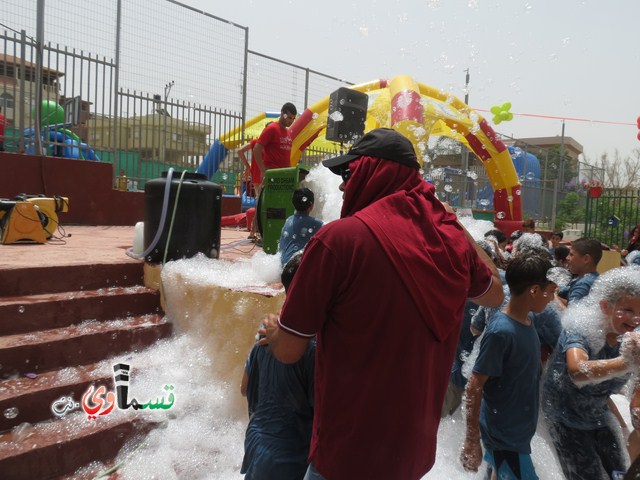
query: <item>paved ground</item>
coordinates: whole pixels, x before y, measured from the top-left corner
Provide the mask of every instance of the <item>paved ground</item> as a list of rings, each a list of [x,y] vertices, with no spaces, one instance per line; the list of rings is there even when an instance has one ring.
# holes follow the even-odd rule
[[[64,226],[64,233],[69,236],[51,240],[45,244],[26,243],[20,244],[0,245],[0,270],[30,267],[35,267],[123,263],[140,262],[126,255],[126,250],[133,245],[134,233],[134,227],[120,226]],[[220,258],[230,260],[242,257],[251,257],[259,248],[247,239],[248,230],[232,228],[223,228],[221,238],[222,245]]]

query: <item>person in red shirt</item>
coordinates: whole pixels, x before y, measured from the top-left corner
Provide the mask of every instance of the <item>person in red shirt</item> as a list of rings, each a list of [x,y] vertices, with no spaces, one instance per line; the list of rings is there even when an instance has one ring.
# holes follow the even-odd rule
[[[4,137],[6,124],[6,120],[2,112],[1,107],[0,110],[0,151],[5,151],[4,144]]]
[[[317,334],[314,417],[308,478],[338,480],[360,478],[371,480],[411,480],[420,478],[433,467],[441,410],[457,345],[466,298],[480,305],[498,307],[503,299],[502,284],[494,264],[459,223],[451,208],[437,199],[434,187],[422,179],[412,142],[395,130],[380,128],[367,133],[353,145],[347,154],[324,161],[324,165],[342,176],[343,205],[340,219],[324,226],[309,242],[279,318],[271,313],[264,319],[261,331],[276,358],[288,364],[302,357],[309,341]]]
[[[259,198],[262,187],[262,175],[257,163],[253,150],[257,142],[257,139],[252,139],[241,147],[237,152],[245,167],[244,177],[250,179],[250,182],[253,187],[253,196],[257,199]],[[257,221],[256,216],[254,216],[250,228],[249,239],[257,239]],[[250,164],[246,156],[248,152],[252,152],[252,157]],[[249,197],[249,190],[247,194]]]
[[[261,173],[262,178],[267,169],[282,168],[291,167],[290,158],[291,145],[292,141],[288,129],[292,124],[296,117],[297,113],[296,107],[291,103],[285,103],[281,109],[281,114],[278,121],[267,125],[260,135],[253,150],[253,154]]]

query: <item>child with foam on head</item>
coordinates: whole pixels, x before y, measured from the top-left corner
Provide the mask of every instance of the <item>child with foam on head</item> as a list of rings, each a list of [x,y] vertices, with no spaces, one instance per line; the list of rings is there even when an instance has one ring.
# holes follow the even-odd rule
[[[467,385],[464,403],[466,410],[466,435],[460,459],[466,471],[477,471],[482,460],[481,436],[485,449],[485,459],[500,479],[538,479],[530,455],[531,451],[530,442],[536,431],[539,399],[539,379],[541,370],[540,341],[529,312],[541,312],[552,299],[556,284],[546,277],[552,266],[550,259],[541,256],[520,255],[511,260],[506,269],[506,281],[510,290],[510,299],[502,310],[495,315],[487,326],[481,341],[478,355]]]
[[[608,478],[626,469],[627,461],[620,428],[616,423],[622,419],[610,395],[619,393],[628,381],[632,371],[637,371],[640,361],[640,333],[634,331],[640,322],[640,267],[620,267],[602,274],[594,283],[588,296],[581,301],[570,305],[563,317],[563,330],[545,376],[543,390],[543,412],[565,477],[570,480],[584,480]]]
[[[272,354],[268,345],[254,344],[247,360],[241,386],[241,393],[248,398],[249,421],[245,437],[245,453],[240,473],[246,474],[245,479],[278,480],[284,479],[301,480],[304,476],[308,466],[307,459],[310,445],[313,417],[315,350],[315,339],[309,344],[302,358],[294,364],[285,364],[278,361]],[[295,253],[284,267],[281,278],[287,292],[300,263],[302,252]]]
[[[281,258],[282,265],[287,263],[293,254],[303,249],[315,233],[324,225],[323,221],[309,215],[313,209],[315,201],[314,193],[308,188],[298,188],[293,192],[292,199],[292,203],[295,209],[295,213],[287,218],[283,227],[278,247]]]

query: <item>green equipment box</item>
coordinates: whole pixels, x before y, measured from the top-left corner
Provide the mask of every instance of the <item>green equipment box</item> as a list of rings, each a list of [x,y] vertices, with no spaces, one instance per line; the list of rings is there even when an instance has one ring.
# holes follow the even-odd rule
[[[295,167],[267,170],[264,177],[259,208],[260,229],[262,234],[263,246],[264,251],[269,254],[276,254],[278,250],[278,245],[282,229],[287,218],[295,212],[292,202],[292,195],[308,171],[305,167],[299,165]]]

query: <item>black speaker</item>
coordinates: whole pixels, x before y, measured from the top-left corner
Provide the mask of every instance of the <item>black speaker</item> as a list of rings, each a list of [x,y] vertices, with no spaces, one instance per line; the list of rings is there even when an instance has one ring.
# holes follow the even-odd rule
[[[364,131],[368,102],[368,94],[343,87],[342,87],[330,94],[326,135],[326,139],[331,141],[351,143],[358,138],[364,135]]]

